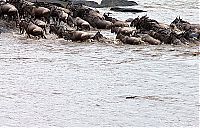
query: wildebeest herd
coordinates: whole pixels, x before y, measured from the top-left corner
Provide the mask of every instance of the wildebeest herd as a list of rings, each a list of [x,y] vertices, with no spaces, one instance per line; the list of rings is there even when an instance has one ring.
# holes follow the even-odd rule
[[[111,33],[115,33],[118,40],[125,44],[139,45],[140,44],[150,44],[154,45],[165,44],[188,44],[192,42],[199,42],[200,36],[200,24],[190,24],[189,22],[185,21],[178,17],[169,25],[161,23],[155,20],[151,19],[146,15],[141,17],[127,19],[126,21],[122,21],[112,17],[107,13],[101,14],[98,10],[87,7],[80,4],[76,5],[69,3],[67,3],[65,7],[59,3],[39,2],[31,2],[23,0],[0,0],[0,18],[4,20],[10,21],[12,20],[16,22],[16,26],[19,27],[20,32],[22,35],[25,31],[29,38],[33,36],[41,37],[46,39],[45,35],[49,33],[54,34],[58,36],[58,38],[63,38],[67,40],[78,41],[84,41],[89,39],[98,40],[98,41],[107,39],[99,32],[102,30],[111,30]],[[91,34],[90,31],[96,31],[96,34]],[[47,27],[49,31],[47,33]]]

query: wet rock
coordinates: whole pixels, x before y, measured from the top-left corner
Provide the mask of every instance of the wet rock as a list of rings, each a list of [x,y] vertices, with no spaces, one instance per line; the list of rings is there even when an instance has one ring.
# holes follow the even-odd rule
[[[128,8],[112,7],[110,10],[120,12],[130,12],[137,13],[142,12],[146,12],[146,11],[138,9]]]
[[[120,6],[130,6],[139,5],[137,3],[133,1],[121,0],[102,0],[100,5],[103,7],[107,7]]]
[[[97,2],[93,1],[77,0],[79,1],[73,1],[73,4],[80,4],[91,7],[96,8],[100,7],[100,6]]]
[[[127,96],[126,99],[134,99],[140,97],[138,96]]]

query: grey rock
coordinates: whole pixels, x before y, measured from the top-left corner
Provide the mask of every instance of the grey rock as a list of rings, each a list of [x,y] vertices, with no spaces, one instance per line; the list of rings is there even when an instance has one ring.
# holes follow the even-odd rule
[[[108,7],[121,6],[130,6],[139,5],[137,3],[133,1],[121,0],[102,0],[101,2],[101,6],[104,7]]]
[[[73,4],[80,4],[80,3],[84,5],[96,8],[103,7],[107,7],[122,6],[131,6],[138,5],[137,3],[133,1],[121,0],[102,0],[100,6],[97,2],[90,0],[92,1],[80,0],[71,0]]]
[[[137,13],[142,12],[146,12],[146,11],[138,9],[128,8],[112,7],[110,10],[120,12],[130,12]]]
[[[73,4],[83,4],[83,5],[95,8],[101,7],[100,6],[97,2],[93,1],[77,0],[72,1]]]

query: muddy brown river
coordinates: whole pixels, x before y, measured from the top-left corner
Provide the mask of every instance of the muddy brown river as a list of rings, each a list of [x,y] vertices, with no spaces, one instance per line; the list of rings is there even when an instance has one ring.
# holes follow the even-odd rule
[[[134,46],[117,44],[116,40],[112,43],[86,42],[82,43],[78,42],[69,42],[51,35],[47,35],[48,40],[42,39],[27,39],[26,35],[22,35],[15,31],[0,33],[0,127],[4,126],[31,127],[35,126],[40,127],[56,126],[57,127],[73,127],[71,126],[92,127],[96,126],[103,127],[109,126],[126,127],[130,126],[139,127],[199,127],[199,60],[198,56],[199,52],[199,45],[172,46],[170,45],[148,46]],[[172,0],[159,0],[159,2],[147,0],[146,2],[138,2],[141,7],[152,12],[147,12],[150,17],[165,23],[170,23],[179,13],[185,19],[191,22],[197,23],[199,18],[196,14],[198,14],[198,6],[192,6],[198,1],[175,0],[173,3]],[[120,18],[136,17],[145,13],[138,14],[113,12],[113,16]],[[108,37],[114,36],[106,31],[102,33]],[[183,6],[188,14],[174,10],[182,10]],[[102,12],[108,9],[100,9]],[[163,17],[155,16],[163,14]],[[163,12],[163,7],[166,12]]]

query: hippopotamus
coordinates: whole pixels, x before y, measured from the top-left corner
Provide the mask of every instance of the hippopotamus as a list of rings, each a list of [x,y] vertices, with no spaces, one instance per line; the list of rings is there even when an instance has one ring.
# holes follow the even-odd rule
[[[29,39],[30,37],[30,35],[41,37],[46,39],[46,37],[45,37],[43,29],[40,27],[31,22],[28,22],[24,20],[23,19],[20,23],[20,29],[21,29],[25,30],[28,35]]]

